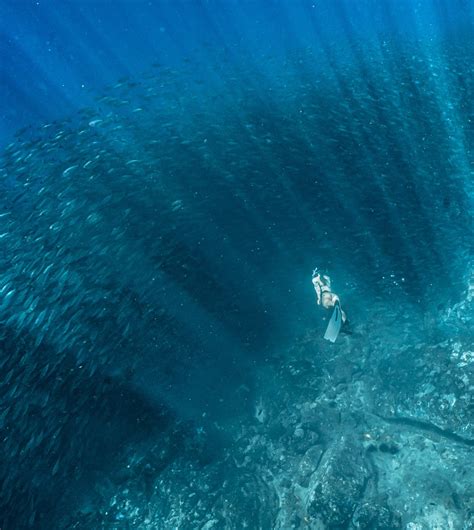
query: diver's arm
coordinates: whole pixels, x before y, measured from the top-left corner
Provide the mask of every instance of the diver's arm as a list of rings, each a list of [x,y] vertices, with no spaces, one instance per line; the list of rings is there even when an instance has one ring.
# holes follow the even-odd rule
[[[317,304],[320,305],[321,305],[321,286],[317,279],[318,278],[313,278],[312,282],[317,296]]]

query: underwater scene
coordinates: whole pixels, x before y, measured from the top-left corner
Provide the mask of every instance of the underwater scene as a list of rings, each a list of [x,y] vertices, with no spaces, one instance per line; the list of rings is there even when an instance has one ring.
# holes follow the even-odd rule
[[[459,0],[0,0],[0,530],[238,530],[242,529],[283,530],[474,530],[474,1]]]

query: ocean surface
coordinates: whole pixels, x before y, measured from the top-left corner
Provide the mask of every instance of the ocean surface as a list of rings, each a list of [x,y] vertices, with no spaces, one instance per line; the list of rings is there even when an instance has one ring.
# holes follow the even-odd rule
[[[474,70],[474,2],[467,0],[326,0],[210,1],[0,0],[0,526],[1,530],[264,529],[472,530],[474,526]],[[334,309],[319,306],[311,277],[315,267],[331,277],[331,291],[348,317],[334,343],[323,339]]]

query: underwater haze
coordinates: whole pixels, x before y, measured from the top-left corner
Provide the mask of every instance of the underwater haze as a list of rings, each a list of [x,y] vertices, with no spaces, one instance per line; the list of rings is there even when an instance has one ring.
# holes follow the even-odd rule
[[[338,530],[472,530],[474,526],[474,222],[474,3],[469,0],[241,0],[111,1],[87,0],[0,0],[0,528],[4,530],[291,529]]]

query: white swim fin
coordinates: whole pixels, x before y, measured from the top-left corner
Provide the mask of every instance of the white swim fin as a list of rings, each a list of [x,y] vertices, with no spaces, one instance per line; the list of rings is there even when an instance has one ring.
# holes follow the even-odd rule
[[[324,339],[328,340],[334,343],[336,340],[340,331],[342,323],[342,315],[340,306],[339,302],[336,302],[333,313],[327,327],[326,331],[324,335]]]

